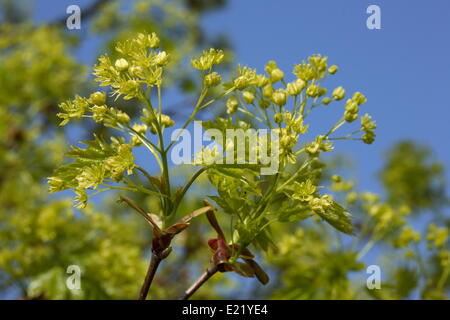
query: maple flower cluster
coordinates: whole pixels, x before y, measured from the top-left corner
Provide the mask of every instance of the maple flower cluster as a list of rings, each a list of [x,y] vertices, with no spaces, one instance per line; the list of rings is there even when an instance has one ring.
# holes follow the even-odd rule
[[[270,133],[256,136],[256,145],[249,143],[243,155],[236,152],[233,140],[215,141],[216,145],[205,147],[192,160],[193,165],[202,165],[219,196],[210,196],[223,210],[240,218],[234,220],[234,241],[245,247],[256,240],[264,248],[263,237],[273,216],[277,221],[296,221],[312,216],[322,219],[344,233],[353,234],[350,214],[329,194],[319,194],[322,171],[325,165],[320,160],[321,153],[333,151],[334,140],[360,140],[369,144],[374,141],[376,125],[368,114],[362,115],[359,130],[337,137],[336,132],[344,125],[355,121],[367,99],[362,93],[356,92],[343,103],[343,115],[329,130],[310,139],[304,138],[310,127],[306,122],[311,112],[318,108],[326,108],[333,103],[338,104],[348,95],[343,87],[339,86],[330,91],[324,85],[326,78],[338,73],[337,65],[328,66],[328,57],[314,55],[294,66],[290,80],[275,61],[268,61],[262,74],[247,66],[238,66],[235,75],[226,82],[214,68],[225,60],[223,50],[209,49],[191,61],[191,66],[201,72],[201,89],[198,101],[182,129],[183,131],[201,110],[222,101],[228,116],[202,122],[204,129],[218,129],[224,138],[228,129],[246,130],[264,128],[275,135],[279,142],[263,149],[261,145],[274,139]],[[119,137],[112,137],[110,143],[100,137],[84,142],[86,148],[73,147],[68,154],[74,161],[59,167],[49,179],[50,192],[72,189],[76,192],[77,207],[85,207],[88,197],[106,190],[117,189],[145,193],[152,196],[161,196],[161,215],[169,215],[176,211],[180,199],[171,199],[170,181],[167,156],[177,137],[165,145],[163,130],[176,124],[169,116],[163,113],[161,89],[165,68],[170,61],[168,53],[158,49],[160,41],[156,34],[140,33],[134,38],[118,43],[115,49],[120,56],[114,60],[103,54],[94,68],[95,81],[102,87],[108,87],[110,92],[96,91],[86,98],[77,96],[72,100],[61,103],[59,116],[62,125],[85,117],[121,133]],[[161,178],[152,177],[134,162],[133,147],[144,145],[156,159],[161,171]],[[260,154],[273,152],[275,147],[279,149],[279,166],[272,179],[262,176],[259,169],[265,165]],[[135,120],[113,104],[120,97],[126,101],[134,98],[143,107]],[[249,160],[255,152],[258,156],[255,164],[224,167],[214,164],[226,153],[239,160]],[[132,177],[140,173],[150,179],[151,188],[145,187]],[[390,214],[380,206],[373,214],[382,220]],[[152,103],[152,92],[157,92],[158,105]],[[272,187],[267,190],[263,186],[268,178]],[[288,165],[297,166],[296,171],[290,173]]]

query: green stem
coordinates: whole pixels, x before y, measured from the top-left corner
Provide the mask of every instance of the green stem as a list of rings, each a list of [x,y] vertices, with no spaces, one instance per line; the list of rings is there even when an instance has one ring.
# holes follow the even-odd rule
[[[166,199],[165,200],[166,204],[165,205],[165,214],[166,216],[170,214],[171,206],[171,199],[170,201],[171,194],[171,190],[169,173],[167,157],[167,153],[165,152],[164,152],[160,155],[162,155],[163,163],[163,176],[165,183],[164,188],[165,186],[164,191],[168,198]]]
[[[173,208],[172,214],[175,215],[179,205],[185,194],[198,177],[209,168],[209,166],[205,166],[198,170],[191,178],[188,182],[183,188],[179,195],[178,195]]]
[[[359,260],[363,258],[372,248],[376,243],[379,240],[375,238],[371,238],[364,246],[359,252],[357,255],[357,260]]]
[[[159,148],[154,144],[144,135],[140,133],[135,130],[130,126],[128,125],[126,125],[127,128],[140,138],[149,144],[155,150],[159,152],[160,152]]]
[[[156,151],[160,152],[159,148],[152,143],[145,136],[138,133],[133,129],[130,126],[129,128],[130,130],[135,133],[138,138],[147,148],[153,155],[155,158],[161,170],[162,170],[162,164],[161,159]]]
[[[169,215],[171,208],[171,190],[169,172],[168,164],[167,153],[164,146],[164,140],[162,130],[160,124],[158,123],[157,129],[159,140],[161,159],[162,157],[163,173],[162,171],[164,182],[164,193],[168,196],[165,200],[165,208],[164,212],[166,216]],[[158,108],[161,109],[161,105],[162,103],[160,86],[158,86]]]
[[[341,126],[345,123],[345,120],[343,116],[324,136],[325,138],[329,138],[327,137],[334,132]]]
[[[262,123],[264,123],[264,121],[257,116],[247,110],[243,108],[239,107],[238,110],[239,111],[249,116]]]
[[[177,141],[181,134],[187,127],[195,117],[199,109],[199,107],[204,99],[206,95],[207,91],[208,90],[204,88],[203,87],[199,98],[194,109],[189,117],[182,127],[179,131],[176,137],[170,143],[165,151],[166,152],[168,152],[175,142]]]
[[[274,191],[275,191],[279,176],[279,173],[277,172],[273,181],[270,188],[259,202],[258,206],[257,206],[256,210],[252,211],[255,213],[250,214],[256,218],[261,214],[263,213]]]
[[[198,108],[200,110],[207,107],[209,105],[224,97],[229,94],[235,90],[235,87],[233,87],[216,97],[211,100]]]

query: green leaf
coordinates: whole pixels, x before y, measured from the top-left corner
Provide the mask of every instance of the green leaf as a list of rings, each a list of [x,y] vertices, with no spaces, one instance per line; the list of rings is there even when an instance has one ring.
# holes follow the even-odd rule
[[[112,138],[112,143],[109,144],[96,135],[93,141],[81,141],[86,147],[84,148],[75,146],[65,155],[75,160],[70,163],[61,166],[55,170],[52,177],[50,177],[48,183],[50,192],[56,192],[68,189],[75,189],[77,196],[75,199],[77,203],[77,207],[85,207],[88,198],[85,189],[96,189],[98,185],[102,184],[105,179],[111,178],[118,182],[122,179],[124,170],[130,175],[135,166],[132,151],[132,146],[124,143],[124,139],[120,139]]]
[[[309,219],[312,215],[309,208],[309,207],[298,204],[299,205],[289,207],[291,208],[286,208],[283,210],[279,210],[279,214],[278,218],[280,222],[294,222]]]
[[[221,207],[226,213],[233,214],[235,213],[233,208],[229,205],[227,201],[226,202],[223,198],[216,196],[208,196],[210,199],[217,203],[217,205]]]
[[[80,141],[80,143],[84,144],[87,148],[82,148],[74,146],[73,145],[70,151],[66,153],[66,156],[75,159],[80,162],[87,162],[91,163],[96,162],[100,162],[111,156],[115,156],[116,152],[113,147],[101,138],[94,134],[95,139],[91,141]]]

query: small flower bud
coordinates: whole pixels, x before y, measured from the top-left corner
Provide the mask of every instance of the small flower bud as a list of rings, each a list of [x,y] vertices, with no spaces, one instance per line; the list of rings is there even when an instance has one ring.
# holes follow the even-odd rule
[[[93,120],[98,123],[99,123],[103,121],[105,116],[108,109],[106,105],[100,105],[102,106],[94,105],[91,109],[91,110],[93,114]]]
[[[358,114],[357,113],[353,113],[346,111],[344,114],[345,120],[348,122],[352,122],[358,118]]]
[[[206,87],[214,87],[220,84],[222,80],[222,77],[217,72],[213,72],[205,76],[204,83]]]
[[[305,152],[311,156],[318,156],[320,152],[320,144],[315,142],[309,142],[305,147]]]
[[[273,93],[273,88],[271,84],[267,85],[263,88],[263,89],[262,93],[264,98],[270,99],[272,97]]]
[[[131,138],[130,143],[132,147],[137,147],[141,145],[142,145],[142,141],[135,135],[134,134]]]
[[[241,90],[242,90],[248,87],[249,83],[248,79],[242,76],[239,77],[235,79],[234,78],[233,84],[236,89]]]
[[[356,192],[351,192],[347,194],[346,201],[350,204],[352,204],[356,202],[358,197],[358,196]]]
[[[325,167],[325,164],[324,163],[320,161],[318,157],[313,157],[311,160],[311,168],[314,169],[320,169]]]
[[[277,65],[275,61],[270,61],[266,64],[265,69],[265,70],[269,75],[271,74],[273,70],[277,68]]]
[[[125,113],[121,111],[120,110],[117,114],[117,119],[120,123],[124,124],[128,124],[130,121],[130,117]]]
[[[283,79],[284,78],[284,74],[283,71],[277,68],[276,68],[272,70],[270,74],[270,80],[273,82],[277,82]]]
[[[282,148],[291,150],[295,145],[296,141],[295,136],[288,135],[284,135],[280,140],[280,144]]]
[[[277,89],[279,90],[274,91],[272,95],[272,100],[274,104],[278,106],[282,106],[286,104],[287,100],[287,96],[286,92],[282,89]]]
[[[362,137],[363,142],[367,144],[372,144],[374,142],[375,138],[375,133],[372,131],[366,131],[364,135]]]
[[[100,92],[99,91],[92,93],[90,96],[90,103],[94,104],[99,106],[105,104],[106,100],[106,93],[104,92]]]
[[[298,79],[294,81],[287,84],[287,93],[292,96],[294,96],[300,94],[303,89],[305,88],[306,84],[306,82],[301,79]]]
[[[135,124],[131,127],[137,132],[142,134],[146,134],[145,133],[147,130],[148,129],[147,125],[143,124]]]
[[[320,92],[320,87],[317,85],[311,85],[307,88],[306,93],[307,95],[313,98],[315,98],[319,96]]]
[[[243,92],[243,97],[244,101],[246,104],[250,104],[254,101],[255,97],[254,93],[250,91],[247,90]]]
[[[327,104],[331,103],[331,99],[329,97],[325,97],[324,99],[323,97],[322,104],[325,105],[329,105]]]
[[[162,65],[166,65],[169,61],[169,55],[164,51],[160,51],[155,57],[154,55],[153,62],[154,64],[164,66]]]
[[[267,85],[269,81],[268,82],[268,78],[263,75],[256,75],[256,76],[254,80],[254,85],[259,88],[261,88]]]
[[[163,114],[159,115],[161,116],[157,115],[157,118],[158,120],[160,116],[161,121],[162,122],[160,122],[162,126],[167,127],[165,128],[171,127],[175,124],[173,120],[167,115]]]
[[[351,99],[348,99],[346,102],[345,108],[346,112],[355,113],[357,113],[359,111],[358,104]]]
[[[338,67],[339,66],[333,65],[329,67],[328,72],[333,75],[338,71]]]
[[[238,107],[238,100],[236,96],[230,96],[232,97],[228,98],[226,103],[227,111],[228,114],[232,114],[235,113]]]
[[[344,88],[341,86],[336,88],[335,88],[332,93],[332,95],[333,99],[338,101],[343,99],[344,98],[346,93]]]
[[[327,93],[327,89],[322,87],[319,87],[319,92],[318,96],[320,97],[326,94]]]
[[[283,117],[282,113],[277,112],[276,114],[275,112],[274,118],[274,122],[278,124],[280,124],[282,122],[283,118]]]
[[[193,67],[199,70],[206,70],[211,68],[214,64],[218,64],[222,62],[224,58],[224,54],[222,50],[217,50],[212,48],[208,51],[203,51],[203,55],[196,59],[192,59],[191,63]]]
[[[115,61],[115,66],[119,71],[123,71],[127,70],[129,65],[127,60],[123,58],[121,58]]]
[[[358,106],[364,104],[367,100],[365,96],[359,92],[355,92],[352,98],[352,100],[356,103],[357,103]]]
[[[377,127],[376,123],[372,119],[370,115],[369,114],[365,114],[362,118],[361,116],[361,128],[365,131],[372,131],[376,129]]]
[[[341,176],[337,175],[333,175],[331,178],[333,182],[334,182],[338,183],[342,181],[342,180]]]

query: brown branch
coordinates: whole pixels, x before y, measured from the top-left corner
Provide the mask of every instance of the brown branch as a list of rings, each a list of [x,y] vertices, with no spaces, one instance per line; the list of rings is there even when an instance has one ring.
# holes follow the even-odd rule
[[[218,271],[218,267],[216,264],[212,263],[210,265],[204,273],[196,280],[192,286],[187,289],[184,295],[181,299],[182,300],[188,300],[198,289]]]
[[[151,285],[159,265],[162,260],[162,259],[153,253],[152,254],[151,259],[145,278],[144,282],[141,288],[139,299],[140,300],[145,300],[148,294]]]

